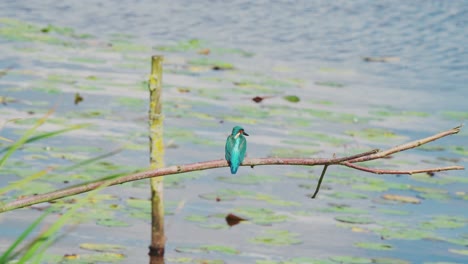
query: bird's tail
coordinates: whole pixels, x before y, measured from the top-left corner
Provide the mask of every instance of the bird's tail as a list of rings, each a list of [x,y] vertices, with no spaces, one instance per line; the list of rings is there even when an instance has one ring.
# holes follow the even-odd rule
[[[239,167],[239,165],[235,164],[231,164],[230,169],[230,170],[232,174],[236,174]]]

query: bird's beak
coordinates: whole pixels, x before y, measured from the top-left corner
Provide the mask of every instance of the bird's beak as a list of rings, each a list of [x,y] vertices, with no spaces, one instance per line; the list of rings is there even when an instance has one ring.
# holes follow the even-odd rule
[[[249,134],[248,134],[244,131],[242,131],[242,134],[246,136],[249,136]]]

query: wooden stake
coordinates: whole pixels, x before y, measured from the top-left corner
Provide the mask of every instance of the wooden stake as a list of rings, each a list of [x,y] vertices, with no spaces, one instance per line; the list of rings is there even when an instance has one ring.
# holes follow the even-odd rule
[[[162,105],[161,95],[162,91],[162,66],[163,56],[153,56],[152,59],[151,74],[149,80],[150,101],[149,114],[149,124],[150,132],[149,136],[150,142],[150,168],[155,169],[164,168],[163,122],[163,117],[161,113]],[[151,230],[151,242],[149,254],[151,259],[164,256],[165,243],[164,224],[164,210],[163,187],[163,177],[150,178],[151,192],[152,213]],[[152,259],[149,263],[155,263]]]

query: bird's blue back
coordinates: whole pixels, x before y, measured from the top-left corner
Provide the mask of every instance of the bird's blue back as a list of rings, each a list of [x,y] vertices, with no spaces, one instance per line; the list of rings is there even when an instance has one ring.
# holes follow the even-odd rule
[[[238,168],[243,161],[245,157],[247,143],[245,138],[243,135],[239,135],[236,140],[235,135],[229,135],[226,141],[225,152],[225,157],[227,161],[228,161],[230,165],[230,169],[232,174],[236,174]]]

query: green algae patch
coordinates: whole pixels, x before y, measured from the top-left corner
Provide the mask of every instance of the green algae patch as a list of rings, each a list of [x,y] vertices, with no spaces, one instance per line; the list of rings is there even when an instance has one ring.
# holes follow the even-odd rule
[[[262,235],[255,237],[249,241],[253,243],[267,245],[280,246],[293,245],[302,243],[302,240],[299,239],[299,234],[290,232],[287,230],[267,230],[267,231],[262,234]]]

